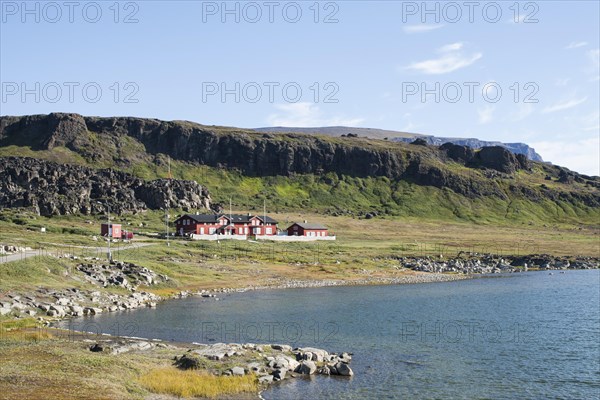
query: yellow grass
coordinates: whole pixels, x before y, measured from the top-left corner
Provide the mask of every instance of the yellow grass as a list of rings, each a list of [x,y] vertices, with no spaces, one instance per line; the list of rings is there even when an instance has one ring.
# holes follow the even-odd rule
[[[149,372],[140,378],[140,382],[150,391],[155,393],[173,395],[185,398],[195,397],[216,398],[220,396],[231,395],[245,393],[256,393],[258,389],[257,378],[253,375],[239,376],[219,376],[209,375],[205,373],[192,371],[183,371],[171,368],[161,368]]]
[[[14,330],[0,331],[0,341],[4,340],[21,341],[34,342],[50,340],[54,339],[54,336],[49,332],[43,329],[25,330],[17,329],[19,330]]]

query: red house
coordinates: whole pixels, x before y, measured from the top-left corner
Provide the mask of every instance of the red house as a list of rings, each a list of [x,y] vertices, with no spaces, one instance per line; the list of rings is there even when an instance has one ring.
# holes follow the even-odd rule
[[[223,235],[276,235],[277,231],[277,221],[267,216],[254,216],[250,214],[187,214],[180,217],[175,221],[177,234],[182,236],[187,234],[210,235],[214,234]]]
[[[135,237],[134,236],[133,232],[125,230],[122,230],[121,233],[121,238],[125,240],[131,240]]]
[[[304,222],[302,223],[295,223],[287,228],[287,232],[288,236],[299,236],[320,237],[324,237],[328,236],[328,228],[320,224],[317,224]]]
[[[101,225],[101,236],[106,237],[114,238],[117,239],[121,239],[122,233],[122,228],[120,224],[108,224],[104,223],[102,224]]]

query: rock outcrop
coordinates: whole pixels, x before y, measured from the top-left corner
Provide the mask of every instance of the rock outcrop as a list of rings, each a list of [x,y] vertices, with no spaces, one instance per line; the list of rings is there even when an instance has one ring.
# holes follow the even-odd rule
[[[46,216],[76,214],[92,214],[105,212],[106,203],[110,206],[110,211],[119,214],[126,212],[139,212],[148,209],[159,209],[166,206],[187,209],[210,209],[211,202],[208,190],[194,181],[170,180],[165,179],[150,181],[145,181],[126,173],[109,169],[97,170],[82,166],[57,163],[29,158],[8,157],[0,159],[0,207],[22,207],[33,208],[38,214]]]
[[[324,135],[338,137],[342,136],[347,137],[362,137],[378,139],[383,139],[400,142],[411,143],[418,138],[422,140],[428,145],[439,146],[448,142],[462,146],[466,146],[472,149],[479,149],[484,147],[497,146],[501,146],[516,154],[522,154],[532,161],[543,161],[542,157],[532,148],[526,144],[522,143],[504,143],[496,141],[486,141],[474,138],[458,138],[440,137],[386,130],[369,128],[335,126],[333,127],[319,127],[311,128],[289,127],[266,127],[253,129],[256,131],[266,133],[299,133],[317,135]]]
[[[600,262],[599,258],[581,257],[555,257],[548,255],[506,256],[501,257],[488,254],[484,255],[461,254],[460,257],[447,259],[431,257],[402,257],[398,259],[402,266],[413,270],[431,273],[452,273],[475,274],[512,273],[526,271],[530,269],[552,270],[579,269],[595,269],[600,268]]]
[[[0,117],[0,146],[28,146],[35,150],[66,149],[91,164],[103,162],[123,168],[134,168],[137,162],[164,164],[167,156],[179,161],[238,171],[247,176],[288,176],[296,174],[313,174],[322,176],[331,173],[356,177],[381,177],[449,190],[469,198],[489,196],[508,201],[514,194],[537,202],[542,198],[583,204],[593,207],[600,206],[599,196],[593,191],[572,190],[566,186],[559,191],[555,188],[523,186],[517,182],[509,187],[489,178],[513,179],[517,171],[534,172],[533,163],[525,155],[512,153],[504,146],[485,147],[479,150],[463,144],[448,144],[438,147],[421,141],[422,146],[352,137],[326,137],[289,133],[285,134],[261,133],[251,130],[209,126],[183,121],[171,121],[126,117],[86,117],[76,114],[54,114],[18,117]],[[561,182],[578,182],[590,188],[600,188],[600,178],[581,175],[562,168],[538,163],[537,167],[551,178]],[[165,182],[154,182],[154,187],[145,187],[134,191],[135,196],[128,196],[118,191],[114,195],[146,203],[150,209],[165,204]],[[44,213],[66,213],[78,208],[89,209],[86,201],[77,202],[74,208],[63,204],[57,199],[42,200]],[[172,188],[173,200],[180,201],[183,208],[198,203],[197,198],[184,200]],[[450,160],[468,167],[459,171],[447,165]],[[86,198],[85,187],[73,191],[72,196]],[[40,202],[37,195],[36,200],[24,198],[23,203]],[[469,175],[469,168],[482,172]]]
[[[77,266],[77,270],[83,272],[88,280],[93,283],[102,287],[115,286],[122,287],[131,291],[136,290],[139,285],[151,286],[157,284],[166,282],[169,280],[168,276],[162,274],[158,274],[147,268],[130,263],[116,261],[109,264],[97,264],[91,263],[81,264]]]
[[[518,170],[529,170],[531,166],[527,157],[521,154],[515,154],[503,147],[499,146],[495,146],[485,147],[476,152],[471,148],[467,146],[457,145],[449,142],[440,146],[440,150],[445,151],[449,158],[457,162],[473,167],[481,167],[508,174],[512,174]]]
[[[184,370],[192,370],[206,368],[207,361],[231,364],[240,363],[238,365],[223,371],[224,375],[241,376],[252,373],[257,375],[260,384],[270,384],[296,375],[293,374],[306,375],[336,375],[349,377],[355,375],[349,365],[352,359],[351,354],[345,353],[338,354],[315,348],[293,348],[288,345],[260,345],[249,343],[244,344],[228,343],[217,343],[208,345],[196,344],[197,347],[180,356],[174,357],[174,366]],[[91,351],[98,351],[94,347]]]

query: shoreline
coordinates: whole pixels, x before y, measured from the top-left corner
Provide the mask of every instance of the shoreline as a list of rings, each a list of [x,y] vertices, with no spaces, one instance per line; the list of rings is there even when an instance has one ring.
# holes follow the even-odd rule
[[[173,342],[157,339],[113,335],[102,333],[80,331],[56,327],[39,327],[8,331],[5,338],[0,330],[0,339],[7,339],[17,344],[19,340],[31,341],[33,336],[48,349],[67,347],[85,357],[86,354],[108,358],[112,357],[129,356],[140,357],[156,363],[154,370],[149,372],[165,373],[171,372],[182,373],[194,371],[201,376],[211,376],[225,378],[238,378],[247,377],[255,381],[255,390],[251,392],[247,391],[233,395],[225,393],[215,399],[263,399],[262,394],[274,384],[293,379],[307,379],[317,375],[335,376],[339,379],[351,379],[354,373],[350,365],[354,354],[350,352],[337,353],[314,347],[295,347],[286,344],[228,343],[217,343],[207,344],[192,342]],[[178,399],[182,397],[154,391],[148,387],[149,394],[143,398],[150,400],[158,399],[165,400]]]
[[[144,307],[154,308],[163,301],[192,297],[217,298],[217,293],[240,293],[257,290],[272,290],[353,286],[392,285],[439,283],[510,275],[530,271],[596,269],[600,268],[600,261],[596,258],[577,259],[571,262],[567,259],[543,255],[522,257],[518,258],[519,262],[524,263],[524,267],[513,267],[514,260],[498,258],[488,255],[472,255],[465,259],[438,259],[431,257],[412,257],[399,259],[401,266],[392,271],[384,271],[380,273],[372,273],[364,277],[356,276],[345,279],[294,279],[278,277],[267,278],[258,284],[246,286],[235,286],[207,289],[195,289],[183,290],[175,288],[174,292],[163,296],[152,293],[154,286],[170,281],[169,277],[131,263],[113,261],[110,265],[94,264],[81,264],[76,269],[82,273],[85,281],[99,287],[95,290],[70,288],[64,289],[53,289],[38,287],[34,292],[13,290],[0,294],[0,316],[16,319],[35,317],[39,322],[48,325],[69,318],[136,309]],[[128,295],[111,292],[110,288],[126,289]],[[144,289],[138,292],[140,286]],[[81,260],[88,262],[93,260]]]
[[[309,378],[313,375],[337,375],[335,379],[351,379],[354,374],[350,365],[353,353],[333,353],[312,347],[296,348],[283,344],[219,343],[171,342],[166,340],[114,335],[56,327],[51,325],[39,326],[26,330],[7,330],[5,338],[0,334],[0,340],[13,337],[15,347],[32,340],[26,336],[33,334],[40,338],[39,343],[48,351],[68,351],[86,360],[91,356],[99,360],[110,360],[117,356],[120,362],[130,363],[145,362],[149,369],[130,378],[132,384],[141,385],[149,392],[143,398],[149,400],[173,400],[181,397],[154,391],[143,383],[150,373],[159,374],[181,374],[196,371],[197,375],[228,380],[253,379],[255,390],[250,392],[222,395],[217,399],[263,399],[263,393],[280,381]],[[383,286],[409,284],[452,282],[458,280],[515,276],[515,273],[488,274],[447,274],[414,272],[403,276],[391,277],[371,277],[363,279],[333,280],[275,280],[270,284],[240,288],[225,288],[195,292],[184,291],[172,296],[161,298],[160,302],[196,296],[215,299],[218,293],[231,294],[255,290],[270,290],[335,287],[340,286]],[[65,316],[55,321],[67,320],[73,316]],[[131,296],[141,293],[134,292]]]

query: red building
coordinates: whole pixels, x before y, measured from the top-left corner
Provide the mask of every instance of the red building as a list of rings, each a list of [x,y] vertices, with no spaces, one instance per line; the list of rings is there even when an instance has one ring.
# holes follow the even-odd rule
[[[134,236],[133,232],[125,230],[122,230],[121,233],[121,238],[126,240],[130,240],[134,238]]]
[[[224,235],[277,235],[277,221],[268,216],[254,216],[250,214],[187,214],[178,218],[175,222],[177,234],[181,236],[188,234],[209,235],[215,234]]]
[[[302,223],[295,223],[287,228],[287,232],[288,236],[299,236],[320,237],[324,237],[328,236],[328,228],[320,224],[317,224],[304,222]]]
[[[108,224],[104,223],[102,224],[101,225],[101,236],[106,237],[121,239],[122,233],[122,228],[120,224]]]

